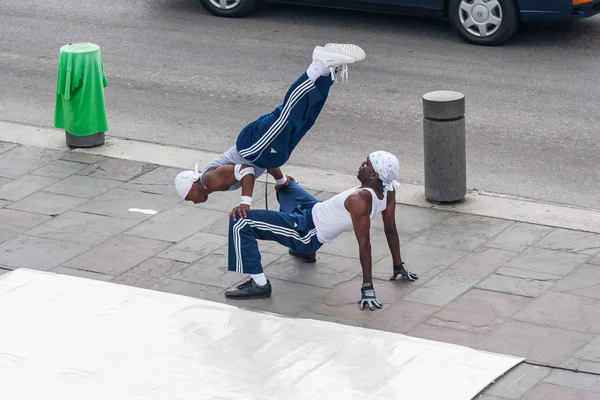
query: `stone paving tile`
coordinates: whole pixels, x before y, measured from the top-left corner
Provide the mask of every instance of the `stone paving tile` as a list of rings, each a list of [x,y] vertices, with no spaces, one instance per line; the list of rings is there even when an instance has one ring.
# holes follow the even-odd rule
[[[16,179],[58,159],[64,154],[64,152],[32,146],[17,146],[0,154],[0,175],[4,177]]]
[[[239,282],[247,279],[248,275],[228,271],[228,256],[227,249],[223,248],[213,252],[190,266],[170,276],[173,279],[188,281],[195,283],[204,284],[226,288],[232,287]],[[267,253],[261,255],[263,265],[267,265],[277,260],[280,256]],[[265,272],[268,279],[273,278]]]
[[[600,363],[592,361],[584,360],[574,357],[570,357],[563,362],[560,366],[563,368],[569,369],[574,371],[587,372],[587,373],[600,375]]]
[[[16,202],[58,181],[58,179],[32,175],[24,175],[8,183],[7,183],[0,187],[0,199]]]
[[[513,317],[516,320],[537,324],[585,332],[596,333],[600,333],[600,301],[588,298],[561,293],[551,292],[546,292]]]
[[[227,245],[227,238],[222,236],[215,235],[203,232],[200,232],[180,242],[158,254],[157,257],[169,259],[188,263],[192,263],[220,248]]]
[[[393,304],[400,300],[414,289],[411,283],[374,280],[373,284],[376,292],[376,296],[383,305],[383,309],[377,309],[373,311],[367,309],[360,310],[359,303],[361,296],[360,288],[363,281],[361,276],[351,281],[340,285],[335,288],[325,297],[314,304],[308,311],[318,314],[322,314],[345,318],[354,319],[360,321],[366,321],[377,316]]]
[[[76,162],[84,164],[93,164],[105,159],[107,157],[81,152],[74,151],[68,153],[60,158],[63,160]]]
[[[228,237],[229,227],[229,223],[230,219],[228,213],[218,211],[206,210],[214,213],[219,213],[223,216],[202,229],[202,231],[213,234]],[[265,241],[259,241],[259,243],[270,243]]]
[[[0,142],[0,154],[5,152],[17,146],[17,144],[13,143],[4,142]]]
[[[22,233],[53,218],[49,216],[31,213],[8,209],[0,209],[0,229],[10,231],[15,234]]]
[[[470,254],[452,265],[448,268],[447,272],[457,275],[466,276],[476,278],[484,278],[486,277],[508,262],[518,254],[516,252],[497,249],[480,247]]]
[[[199,208],[196,209],[180,205],[176,205],[148,219],[144,222],[127,231],[127,234],[147,238],[174,242],[178,242],[198,232],[210,224],[219,219],[227,219],[227,214]]]
[[[175,177],[182,169],[160,166],[128,182],[121,185],[122,188],[157,194],[178,197],[174,184]]]
[[[502,267],[493,274],[475,286],[482,289],[530,297],[538,297],[549,289],[562,278],[562,276],[510,267]]]
[[[140,221],[148,220],[153,215],[136,212],[132,212],[128,209],[135,208],[145,210],[153,210],[157,212],[161,212],[179,203],[181,199],[165,196],[140,192],[118,188],[114,188],[92,199],[76,208],[75,211],[85,212]]]
[[[567,252],[573,252],[590,255],[594,255],[600,252],[600,234],[589,233],[563,229],[556,229],[551,233],[536,244],[537,247]]]
[[[597,393],[584,391],[556,385],[546,383],[542,383],[526,395],[522,400],[600,400],[600,395]]]
[[[319,314],[313,313],[309,311],[303,311],[296,316],[298,318],[326,321],[347,325],[359,327],[364,327],[365,323],[362,321],[356,319],[339,317],[329,315]]]
[[[117,276],[159,253],[168,247],[171,243],[125,235],[119,235],[99,245],[71,260],[63,264],[62,266]]]
[[[588,261],[589,264],[598,265],[600,265],[600,253],[597,255],[592,259]]]
[[[2,200],[0,200],[0,208],[4,208],[4,207],[9,205],[13,203],[8,201]]]
[[[24,235],[20,235],[0,244],[0,263],[13,268],[27,268],[39,270],[48,271],[81,254],[88,250],[91,246],[79,244],[35,237]]]
[[[513,222],[509,221],[467,214],[456,214],[451,216],[443,222],[432,227],[429,231],[413,240],[414,243],[422,244],[453,249],[460,250],[467,250],[472,251],[498,234],[502,231],[510,226]]]
[[[528,249],[507,263],[506,266],[539,272],[565,276],[572,272],[575,268],[585,263],[590,257],[586,255],[569,253],[536,248],[528,248]]]
[[[488,333],[500,326],[508,320],[508,318],[520,311],[532,301],[530,298],[502,293],[486,291],[477,289],[472,289],[430,318],[427,322],[430,325],[474,332],[479,333]]]
[[[545,326],[540,326],[518,321],[509,321],[490,333],[478,343],[478,348],[493,352],[527,358],[529,361],[553,365],[559,365],[578,349],[585,345],[594,335],[586,333]]]
[[[518,222],[515,223],[502,232],[497,236],[485,244],[485,246],[490,247],[517,252],[521,252],[537,242],[545,236],[552,232],[554,228],[545,226]]]
[[[193,283],[185,281],[181,281],[169,278],[164,278],[155,284],[151,289],[173,294],[177,294],[211,301],[215,301],[215,299],[222,297],[224,289],[218,287]]]
[[[441,307],[445,306],[461,295],[474,285],[479,282],[479,278],[474,278],[450,274],[444,272],[435,277],[422,286],[418,288],[411,293],[404,297],[404,300]]]
[[[37,192],[19,201],[12,204],[5,208],[53,216],[64,213],[82,204],[87,200],[79,198],[49,193]]]
[[[330,254],[345,257],[359,257],[359,249],[357,239],[353,231],[349,232],[345,232],[339,236],[333,241],[322,246],[319,251],[320,254]],[[377,263],[386,257],[390,256],[390,252],[385,235],[382,231],[372,229],[370,237],[371,241],[372,257],[373,264]]]
[[[13,181],[13,179],[8,178],[0,177],[0,187],[8,183]]]
[[[60,266],[51,270],[51,272],[72,276],[102,281],[110,281],[115,277],[113,276],[95,272],[82,270]]]
[[[104,178],[126,182],[157,167],[156,165],[148,164],[142,162],[113,158],[106,158],[88,166],[77,173],[77,174],[99,178]]]
[[[64,179],[81,170],[87,166],[85,164],[69,161],[59,159],[41,168],[36,170],[31,173],[32,175],[36,175],[60,179]]]
[[[551,289],[551,291],[566,293],[574,295],[592,298],[600,301],[600,267],[596,265],[586,264],[577,269],[569,275],[558,281]]]
[[[73,175],[52,185],[44,189],[44,192],[47,192],[75,197],[79,197],[88,199],[97,196],[110,190],[120,185],[121,182],[113,180],[77,175]]]
[[[444,222],[455,213],[400,204],[396,206],[396,224],[401,240],[406,240],[423,234],[437,224]],[[382,220],[378,216],[377,220]]]
[[[8,269],[0,268],[0,276],[10,272],[12,271]]]
[[[189,264],[171,260],[158,258],[151,258],[116,278],[111,282],[145,288],[153,288],[164,278],[179,272],[188,266]]]
[[[362,275],[361,265],[357,259],[340,257],[326,254],[320,254],[317,263],[305,263],[293,257],[284,257],[273,263],[269,264],[265,271],[268,276],[282,280],[327,288],[332,288],[342,283],[351,281],[359,275]]]
[[[383,309],[382,311],[373,316],[365,325],[367,328],[405,334],[441,309],[438,307],[406,301],[400,300]]]
[[[497,380],[486,390],[486,394],[493,395],[509,399],[518,400],[529,391],[550,374],[552,369],[523,363],[518,365]]]
[[[138,222],[119,218],[69,211],[28,231],[28,235],[51,239],[83,244],[87,244],[93,246],[97,245],[121,233],[130,228]]]
[[[427,323],[422,323],[407,332],[407,335],[424,339],[454,344],[473,348],[477,348],[477,343],[485,337],[484,334],[465,331],[462,331],[430,325]]]
[[[416,273],[420,278],[412,284],[419,286],[424,284],[431,278],[444,270],[466,255],[467,253],[463,251],[454,250],[411,243],[401,244],[401,255],[407,269],[412,272]],[[392,258],[390,254],[388,257],[373,265],[373,277],[378,279],[387,280],[392,276],[393,268]]]
[[[590,374],[561,370],[554,370],[543,382],[576,389],[583,391],[593,392],[600,396],[600,376]]]
[[[581,360],[591,361],[596,363],[600,363],[600,335],[598,335],[583,347],[573,354],[573,357],[577,358]]]

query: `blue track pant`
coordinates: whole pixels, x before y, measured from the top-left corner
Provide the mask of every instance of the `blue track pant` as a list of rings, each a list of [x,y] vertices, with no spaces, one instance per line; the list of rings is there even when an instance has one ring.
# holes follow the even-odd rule
[[[235,221],[230,217],[229,230],[228,257],[228,270],[246,274],[257,274],[263,271],[257,240],[275,241],[289,248],[298,253],[314,253],[323,245],[317,240],[316,231],[312,218],[312,208],[318,201],[296,182],[292,180],[289,185],[279,190],[277,198],[280,204],[280,211],[260,210],[249,210],[246,217]]]
[[[333,82],[329,75],[319,77],[314,84],[305,71],[291,86],[285,96],[283,104],[277,107],[273,112],[266,114],[244,127],[238,136],[236,143],[237,150],[242,157],[255,165],[266,169],[280,167],[286,163],[297,145],[314,124],[324,105],[328,96],[329,90]]]

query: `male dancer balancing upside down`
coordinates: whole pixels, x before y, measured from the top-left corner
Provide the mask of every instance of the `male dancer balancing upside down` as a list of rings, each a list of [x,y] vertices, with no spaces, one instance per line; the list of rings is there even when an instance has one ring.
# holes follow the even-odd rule
[[[277,189],[277,197],[281,211],[249,210],[246,218],[237,219],[232,215],[229,226],[228,261],[228,270],[251,275],[250,279],[244,283],[225,292],[226,297],[236,299],[263,298],[271,296],[271,285],[264,275],[257,240],[275,241],[289,248],[292,253],[314,259],[316,251],[325,243],[330,242],[342,233],[353,229],[358,242],[360,263],[362,267],[363,282],[361,292],[360,308],[363,309],[365,304],[372,310],[383,307],[376,297],[372,279],[372,261],[370,239],[370,223],[375,216],[381,213],[386,237],[391,252],[393,265],[393,276],[389,279],[394,281],[399,274],[410,281],[418,279],[417,275],[407,271],[401,258],[399,237],[395,222],[395,192],[393,186],[399,171],[399,164],[397,158],[391,154],[383,151],[372,152],[361,165],[357,175],[362,186],[349,189],[323,202],[318,201],[291,178],[288,184]]]
[[[337,78],[337,73],[341,71],[341,77],[347,79],[347,65],[364,59],[366,55],[360,47],[352,44],[338,44],[330,43],[323,46],[316,46],[313,52],[313,60],[308,68],[291,86],[285,96],[283,104],[277,107],[271,113],[263,115],[243,128],[239,135],[235,144],[219,157],[211,162],[200,173],[196,164],[196,171],[184,171],[177,175],[175,182],[177,192],[184,200],[200,203],[207,201],[209,195],[216,191],[235,190],[242,187],[241,204],[232,210],[231,215],[245,217],[250,208],[255,180],[266,171],[275,178],[278,187],[288,184],[289,180],[279,169],[290,157],[294,149],[314,124],[328,97],[330,88]]]

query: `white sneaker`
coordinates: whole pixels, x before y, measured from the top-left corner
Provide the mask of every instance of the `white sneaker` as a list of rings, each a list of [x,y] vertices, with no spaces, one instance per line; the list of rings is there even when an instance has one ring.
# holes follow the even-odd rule
[[[313,52],[313,60],[321,60],[330,71],[333,80],[335,81],[335,74],[340,66],[342,68],[341,77],[343,81],[348,79],[348,69],[347,64],[351,64],[357,61],[363,60],[366,56],[365,52],[358,46],[350,44],[338,44],[330,43],[325,46],[316,46]]]

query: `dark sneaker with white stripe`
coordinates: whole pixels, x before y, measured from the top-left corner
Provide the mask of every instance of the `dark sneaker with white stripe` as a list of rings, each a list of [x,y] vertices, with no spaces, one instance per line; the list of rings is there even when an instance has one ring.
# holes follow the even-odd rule
[[[225,293],[225,297],[232,299],[242,299],[267,298],[271,297],[271,293],[272,291],[270,282],[268,279],[266,284],[262,286],[257,285],[255,281],[251,278],[244,283],[239,285],[235,288],[227,290]]]
[[[316,253],[297,253],[293,252],[290,248],[289,253],[289,254],[300,259],[306,263],[312,263],[316,262]]]

